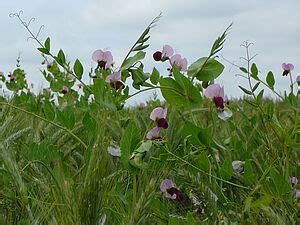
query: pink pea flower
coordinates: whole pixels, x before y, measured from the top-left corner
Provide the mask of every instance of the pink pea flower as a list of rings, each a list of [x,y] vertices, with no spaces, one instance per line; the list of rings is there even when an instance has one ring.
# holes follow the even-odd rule
[[[186,198],[184,194],[179,190],[175,187],[175,185],[171,179],[164,179],[160,185],[160,188],[161,192],[165,193],[166,198],[175,199],[179,202],[181,203],[185,203],[186,202]]]
[[[63,95],[64,94],[65,94],[69,92],[69,88],[67,86],[63,86],[61,91]]]
[[[52,62],[47,62],[47,68],[48,70],[51,69],[52,65],[53,67],[53,62],[51,61]]]
[[[167,45],[167,44],[163,46],[163,50],[161,51],[156,51],[153,55],[154,60],[157,61],[164,61],[170,58],[174,53],[174,52],[173,48],[169,45]]]
[[[282,66],[283,71],[284,70],[282,75],[285,76],[287,76],[291,71],[292,70],[294,69],[294,65],[290,63],[283,63]]]
[[[113,64],[113,57],[111,52],[109,51],[96,50],[92,55],[92,59],[96,62],[98,63],[98,67],[102,69],[111,69]]]
[[[167,129],[168,127],[168,123],[166,119],[167,113],[167,108],[158,107],[154,109],[153,110],[150,115],[150,119],[157,122],[157,126],[160,128],[162,128]]]
[[[290,178],[290,181],[289,181],[292,186],[293,187],[297,186],[298,182],[298,179],[295,177]]]
[[[106,77],[106,82],[108,83],[117,90],[122,89],[125,87],[125,86],[121,80],[121,73],[119,72],[113,72],[113,73]]]
[[[155,127],[153,128],[147,133],[146,138],[149,140],[160,140],[162,139],[159,134],[159,133],[161,129],[160,127]]]
[[[224,94],[224,87],[222,87],[218,84],[212,84],[207,87],[204,93],[204,95],[208,98],[213,100],[215,104],[218,109],[224,109],[224,103],[228,102],[227,101]]]
[[[144,107],[146,106],[144,102],[141,102],[138,107],[140,109],[146,108]]]
[[[80,90],[83,86],[83,84],[82,83],[78,83],[77,86]]]

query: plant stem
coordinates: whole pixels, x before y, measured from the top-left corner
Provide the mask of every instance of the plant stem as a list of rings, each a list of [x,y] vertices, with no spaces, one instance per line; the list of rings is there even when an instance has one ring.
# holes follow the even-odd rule
[[[137,195],[137,175],[135,174],[133,174],[133,193],[132,208],[134,209],[136,203]]]

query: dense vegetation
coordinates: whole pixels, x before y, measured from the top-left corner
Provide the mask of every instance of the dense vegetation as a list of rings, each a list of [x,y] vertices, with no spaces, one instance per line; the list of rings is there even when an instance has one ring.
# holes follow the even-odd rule
[[[233,224],[296,224],[300,222],[298,184],[300,161],[300,106],[298,84],[292,74],[292,64],[283,64],[283,75],[291,79],[291,87],[283,96],[275,90],[275,77],[271,71],[265,77],[247,53],[246,66],[238,68],[249,83],[249,87],[240,87],[246,96],[239,100],[228,100],[224,93],[224,88],[214,82],[222,72],[224,67],[216,58],[224,43],[228,29],[215,41],[209,54],[188,66],[186,59],[177,54],[167,45],[152,55],[158,63],[170,63],[169,74],[162,76],[155,67],[151,73],[145,72],[142,60],[146,54],[143,50],[148,47],[149,32],[157,18],[144,31],[119,67],[114,66],[111,52],[98,50],[92,56],[97,65],[89,75],[93,81],[87,85],[82,79],[85,70],[78,59],[72,66],[66,59],[62,49],[55,56],[51,51],[49,37],[44,44],[29,29],[29,25],[23,21],[19,14],[15,14],[37,42],[46,68],[41,72],[51,86],[36,95],[31,92],[24,73],[18,60],[17,67],[7,78],[1,74],[2,84],[13,93],[9,96],[2,96],[0,103],[0,224],[195,224],[212,224],[216,223]],[[153,89],[161,91],[165,101],[154,98],[138,106],[124,107],[125,101],[144,91]],[[264,98],[264,88],[268,88],[276,95],[276,100]],[[249,54],[249,43],[245,42],[245,49]],[[131,95],[132,87],[138,91]],[[127,83],[130,76],[132,84]]]

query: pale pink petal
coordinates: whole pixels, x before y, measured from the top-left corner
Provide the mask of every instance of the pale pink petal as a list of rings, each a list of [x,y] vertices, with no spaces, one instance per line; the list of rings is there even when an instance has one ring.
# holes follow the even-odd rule
[[[218,97],[222,97],[224,100],[225,96],[224,91],[224,86],[222,86],[219,93]]]
[[[150,115],[150,119],[154,121],[158,120],[156,119],[160,119],[162,118],[166,119],[167,113],[167,109],[163,109],[162,107],[158,107],[154,109],[153,109]]]
[[[103,60],[103,56],[104,54],[102,50],[98,50],[94,51],[94,53],[92,54],[92,58],[95,62],[99,62],[99,61]]]
[[[165,192],[169,189],[173,187],[175,187],[175,186],[172,180],[170,179],[165,179],[165,181],[164,179],[160,185],[160,190],[163,192]]]
[[[294,189],[294,194],[295,198],[300,198],[300,190],[296,189]]]
[[[164,57],[169,57],[170,58],[174,53],[174,52],[173,48],[169,45],[165,45],[163,46],[162,55]]]
[[[181,55],[180,54],[176,54],[174,55],[170,58],[171,64],[174,64],[174,62],[177,66],[181,60]]]
[[[300,73],[296,78],[296,82],[298,82],[299,84],[300,80]]]
[[[111,52],[109,51],[105,51],[103,54],[103,61],[107,62],[106,63],[105,65],[106,69],[110,69],[113,63],[113,57]]]
[[[188,65],[187,60],[186,58],[183,58],[181,62],[181,69],[182,71],[186,71],[187,69],[187,63]]]
[[[282,69],[285,70],[286,70],[286,63],[282,63]]]
[[[161,129],[160,127],[156,127],[152,128],[147,134],[146,137],[149,141],[150,140],[156,139],[160,137],[159,134],[159,133]]]
[[[290,63],[287,64],[285,63],[282,64],[282,69],[285,70],[290,71],[294,69],[294,65]]]
[[[218,84],[212,84],[208,86],[205,91],[204,94],[207,98],[212,99],[215,97],[220,97],[218,96],[223,97],[219,95],[221,94],[219,93],[222,93],[221,89],[222,89],[220,85]],[[224,92],[223,90],[223,94],[224,96]]]

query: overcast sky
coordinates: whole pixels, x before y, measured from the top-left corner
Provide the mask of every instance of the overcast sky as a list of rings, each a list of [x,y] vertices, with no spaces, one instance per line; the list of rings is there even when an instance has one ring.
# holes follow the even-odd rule
[[[31,26],[32,31],[37,31],[40,25],[45,25],[39,38],[44,41],[47,36],[51,36],[51,46],[55,52],[62,47],[69,60],[80,58],[87,72],[94,64],[91,59],[91,55],[95,49],[103,49],[110,50],[113,54],[116,65],[120,65],[123,57],[142,31],[153,18],[161,12],[163,16],[155,28],[151,31],[150,46],[147,51],[148,54],[145,61],[146,67],[150,72],[153,66],[158,66],[163,74],[167,75],[166,64],[161,65],[153,61],[151,56],[156,50],[160,50],[164,44],[169,44],[174,47],[175,51],[187,58],[189,64],[201,57],[207,56],[212,44],[219,34],[232,22],[234,23],[222,53],[224,57],[242,66],[240,56],[244,56],[245,50],[239,46],[244,40],[249,40],[255,44],[251,49],[252,53],[258,55],[255,60],[263,77],[270,69],[274,72],[277,82],[276,87],[281,90],[288,89],[289,83],[288,79],[281,76],[281,64],[286,61],[295,64],[294,77],[300,72],[300,12],[300,0],[280,0],[253,1],[227,0],[162,0],[158,1],[150,0],[88,0],[66,1],[56,0],[35,0],[25,1],[9,0],[11,1],[0,1],[0,70],[6,74],[14,69],[15,59],[21,53],[21,64],[28,74],[28,80],[35,85],[36,89],[47,86],[40,71],[42,58],[36,49],[37,45],[32,41],[27,41],[28,35],[16,18],[10,18],[9,13],[24,10],[22,16],[27,20],[34,16],[36,20]],[[239,71],[221,59],[225,66],[225,70],[217,81],[223,85],[228,96],[237,97],[243,95],[237,86],[244,82],[242,78],[234,76]],[[142,99],[138,97],[132,101],[138,102]]]

